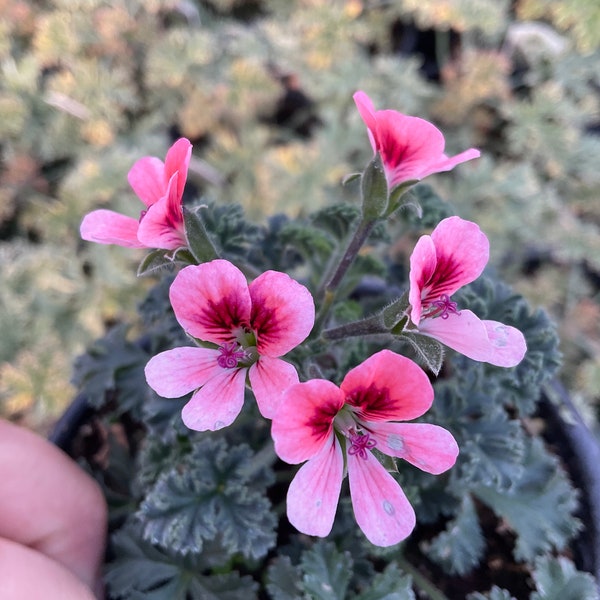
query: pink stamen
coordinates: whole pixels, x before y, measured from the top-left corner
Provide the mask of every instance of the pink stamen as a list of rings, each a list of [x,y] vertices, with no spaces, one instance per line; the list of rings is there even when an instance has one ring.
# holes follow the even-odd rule
[[[351,433],[349,438],[352,446],[348,449],[348,453],[352,455],[356,454],[361,458],[365,460],[367,459],[367,451],[376,446],[377,441],[373,439],[371,439],[369,433],[361,434]]]
[[[238,367],[238,362],[246,357],[246,352],[242,350],[236,350],[237,345],[233,342],[223,343],[219,348],[220,355],[217,359],[217,362],[220,367],[230,369]]]
[[[437,316],[441,317],[443,319],[447,319],[450,313],[459,314],[459,312],[457,309],[457,303],[451,300],[447,294],[442,294],[439,300],[433,301],[431,304],[435,306],[438,309],[428,316],[432,317]]]

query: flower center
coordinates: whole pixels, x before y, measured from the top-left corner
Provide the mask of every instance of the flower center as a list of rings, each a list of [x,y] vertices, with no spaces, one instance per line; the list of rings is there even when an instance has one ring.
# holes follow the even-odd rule
[[[350,433],[349,438],[351,444],[347,454],[356,455],[365,460],[367,459],[367,450],[368,450],[376,446],[376,440],[372,439],[369,433],[358,433],[355,431]]]
[[[237,367],[239,362],[247,358],[247,354],[245,350],[243,350],[233,342],[228,342],[223,344],[218,349],[221,355],[217,357],[217,362],[220,367],[228,369],[232,369]]]
[[[447,319],[451,313],[454,314],[460,314],[460,311],[457,310],[457,303],[451,300],[447,294],[442,294],[439,300],[432,301],[431,304],[434,308],[425,316],[430,317],[440,317],[443,319]]]

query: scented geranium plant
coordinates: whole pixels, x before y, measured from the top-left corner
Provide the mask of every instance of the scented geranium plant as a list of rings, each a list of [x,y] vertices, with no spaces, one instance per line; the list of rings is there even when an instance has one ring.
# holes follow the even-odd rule
[[[75,382],[92,408],[101,450],[81,454],[104,487],[111,510],[111,537],[105,572],[109,598],[222,599],[353,599],[368,600],[430,598],[543,598],[548,585],[576,586],[580,598],[594,598],[594,583],[568,559],[570,542],[579,529],[576,494],[558,460],[527,424],[536,411],[542,387],[558,367],[557,341],[552,324],[487,270],[490,243],[478,225],[460,217],[421,180],[479,157],[475,148],[447,157],[443,135],[432,123],[391,110],[376,110],[364,91],[353,96],[373,151],[371,163],[343,183],[357,191],[357,204],[331,204],[299,220],[271,214],[263,224],[250,223],[237,204],[219,205],[204,198],[182,202],[192,144],[179,138],[167,152],[165,161],[146,156],[132,166],[128,181],[146,207],[137,218],[103,210],[85,216],[80,232],[87,241],[150,249],[137,272],[157,282],[140,305],[140,323],[115,327],[75,362]],[[506,551],[494,573],[489,557],[501,547]],[[390,244],[411,249],[403,255],[389,253]]]

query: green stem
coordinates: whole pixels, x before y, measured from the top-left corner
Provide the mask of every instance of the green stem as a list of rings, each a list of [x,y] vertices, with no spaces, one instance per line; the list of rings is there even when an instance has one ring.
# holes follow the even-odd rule
[[[338,340],[353,337],[389,333],[389,329],[386,328],[382,322],[381,315],[378,314],[362,320],[349,323],[333,328],[325,330],[322,334],[322,337],[330,341]]]
[[[335,270],[319,292],[322,297],[322,302],[321,307],[316,319],[313,331],[319,332],[325,321],[328,315],[334,300],[338,288],[343,278],[355,259],[358,253],[376,224],[376,220],[366,220],[362,218]]]
[[[428,596],[429,600],[449,600],[447,596],[428,579],[413,565],[403,556],[398,556],[396,560],[399,566],[403,571],[411,576],[416,586],[417,587]]]

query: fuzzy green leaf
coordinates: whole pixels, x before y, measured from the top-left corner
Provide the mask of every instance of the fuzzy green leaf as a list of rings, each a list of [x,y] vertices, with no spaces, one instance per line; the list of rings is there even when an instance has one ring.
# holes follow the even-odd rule
[[[252,600],[256,598],[257,584],[249,576],[240,577],[236,571],[225,573],[213,574],[215,548],[211,548],[211,556],[183,556],[175,554],[172,550],[162,550],[143,539],[138,526],[130,523],[113,535],[111,541],[111,549],[115,558],[108,564],[105,579],[108,589],[108,597],[114,599],[129,599],[134,598],[158,600]],[[222,564],[226,562],[226,555],[221,550],[220,555]]]
[[[292,564],[289,556],[279,556],[268,566],[266,588],[272,600],[298,600],[302,595],[302,586],[300,569]]]
[[[353,560],[348,552],[340,553],[332,542],[318,541],[311,549],[303,553],[301,561],[301,566],[304,572],[303,585],[305,591],[313,600],[345,600],[347,590],[352,574]]]
[[[184,206],[183,211],[186,238],[190,249],[194,257],[198,263],[203,263],[218,258],[218,253],[208,233],[204,224],[201,212],[201,207],[194,211],[189,209]]]
[[[117,403],[116,413],[120,414],[128,411],[138,414],[148,391],[143,369],[149,358],[148,354],[138,345],[127,340],[127,326],[118,326],[111,330],[105,337],[98,340],[82,355],[75,360],[72,382],[94,407],[102,407],[107,399],[107,392],[116,392],[115,399]]]
[[[137,514],[143,524],[143,536],[153,543],[184,554],[201,552],[205,540],[220,539],[223,545],[232,553],[239,552],[247,557],[260,558],[274,545],[276,520],[269,501],[265,496],[264,475],[252,471],[251,467],[253,455],[249,447],[244,445],[228,447],[223,439],[201,439],[190,454],[176,467],[163,474],[148,493]]]
[[[525,357],[517,367],[509,369],[500,368],[489,365],[484,365],[486,379],[492,375],[496,379],[497,385],[505,391],[501,402],[506,406],[513,406],[523,415],[531,414],[535,408],[540,394],[541,386],[555,374],[561,363],[561,356],[558,349],[559,339],[556,332],[556,327],[545,312],[541,310],[532,311],[527,301],[502,282],[486,277],[482,277],[463,289],[454,297],[458,302],[460,308],[470,309],[482,319],[489,319],[498,321],[517,328],[524,334],[527,344],[527,351]],[[459,372],[469,359],[456,355],[452,360]]]
[[[437,340],[414,332],[402,331],[400,338],[406,340],[417,353],[419,357],[432,372],[437,376],[440,372],[444,356],[444,347]]]
[[[360,210],[356,205],[345,203],[339,203],[322,208],[311,215],[311,221],[315,226],[328,232],[339,242],[344,241],[350,234],[357,220],[360,216]]]
[[[148,253],[143,259],[138,267],[137,273],[138,277],[149,275],[154,275],[163,270],[172,270],[175,265],[169,250],[160,249],[158,250],[154,250]]]
[[[403,575],[395,563],[391,562],[382,573],[377,573],[373,579],[373,583],[369,589],[357,595],[354,600],[415,600],[415,595],[412,588],[412,578],[408,575]]]
[[[454,575],[466,575],[480,563],[485,550],[485,543],[471,496],[465,495],[458,514],[455,519],[449,522],[445,530],[432,541],[426,552],[429,557],[441,566],[448,573]]]
[[[530,600],[598,600],[598,592],[594,578],[589,573],[577,571],[574,565],[567,559],[563,557],[542,557],[536,561],[533,576],[536,586],[536,591],[530,596]]]
[[[489,506],[508,523],[517,535],[514,555],[517,560],[532,560],[543,553],[553,549],[562,550],[581,527],[581,523],[572,515],[578,505],[576,492],[571,486],[556,458],[546,452],[541,441],[537,438],[529,440],[523,464],[524,468],[523,477],[509,490],[502,493],[491,487],[481,486],[473,489],[475,495]]]
[[[485,593],[481,593],[477,592],[467,596],[467,600],[517,600],[507,590],[496,587],[498,586],[493,586],[489,591]]]
[[[465,486],[477,485],[492,486],[500,491],[508,489],[521,479],[524,471],[525,434],[519,421],[509,419],[502,404],[506,391],[495,378],[496,371],[490,373],[481,363],[465,360],[453,379],[435,385],[436,399],[431,413],[436,423],[448,428],[455,436],[461,450],[457,463],[452,472],[454,494],[460,496]]]

